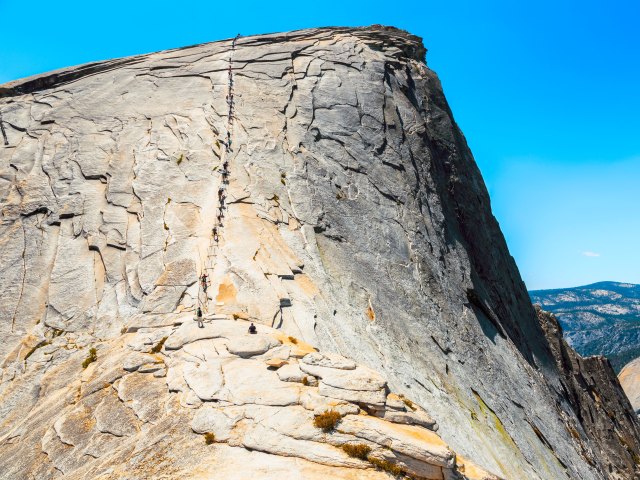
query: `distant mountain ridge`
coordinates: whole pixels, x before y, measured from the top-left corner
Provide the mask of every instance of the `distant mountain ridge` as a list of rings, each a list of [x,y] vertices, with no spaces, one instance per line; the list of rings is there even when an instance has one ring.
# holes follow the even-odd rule
[[[608,357],[617,373],[630,361],[640,356],[640,285],[620,282],[605,281],[579,287],[543,290],[533,290],[529,292],[532,302],[541,305],[543,309],[555,313],[564,331],[565,337],[572,347],[582,355],[604,355]]]

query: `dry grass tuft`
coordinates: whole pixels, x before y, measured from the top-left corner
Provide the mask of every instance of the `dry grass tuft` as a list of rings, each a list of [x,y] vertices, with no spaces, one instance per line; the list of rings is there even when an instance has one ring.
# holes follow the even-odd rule
[[[215,435],[212,433],[209,432],[204,434],[205,443],[208,445],[215,443]]]
[[[389,461],[369,456],[368,461],[377,468],[388,473],[397,477],[404,476],[406,475],[406,471],[399,466]]]
[[[367,460],[368,456],[371,451],[370,447],[364,444],[343,444],[342,448],[349,456],[361,459],[362,460]]]
[[[325,432],[329,432],[333,431],[336,425],[338,424],[342,417],[340,413],[334,410],[328,410],[314,417],[314,426],[321,429]]]

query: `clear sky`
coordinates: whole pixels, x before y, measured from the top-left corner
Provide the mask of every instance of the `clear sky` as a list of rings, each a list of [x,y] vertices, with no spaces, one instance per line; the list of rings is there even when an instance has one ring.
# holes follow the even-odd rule
[[[86,62],[148,52],[242,35],[333,25],[353,26],[379,23],[401,27],[423,37],[428,50],[427,63],[439,74],[456,119],[471,146],[491,194],[494,211],[529,288],[570,287],[607,279],[640,283],[640,91],[640,2],[636,0],[539,0],[535,2],[430,0],[395,2],[383,1],[195,1],[137,1],[81,2],[58,0],[20,2],[0,0],[0,83],[57,68]]]

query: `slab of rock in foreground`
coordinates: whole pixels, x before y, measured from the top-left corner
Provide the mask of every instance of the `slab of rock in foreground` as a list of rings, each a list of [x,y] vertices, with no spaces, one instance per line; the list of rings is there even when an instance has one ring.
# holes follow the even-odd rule
[[[7,438],[19,438],[18,449],[28,449],[33,436],[43,433],[43,456],[25,457],[17,464],[0,455],[12,478],[28,478],[27,472],[39,478],[59,478],[53,472],[64,472],[63,478],[122,478],[119,472],[123,465],[129,466],[125,477],[144,479],[160,474],[183,472],[188,478],[215,476],[239,455],[235,450],[262,452],[261,461],[278,465],[290,464],[291,472],[308,463],[328,476],[317,478],[389,478],[380,465],[399,469],[416,479],[461,479],[494,478],[475,465],[458,463],[452,450],[431,430],[432,424],[410,426],[390,421],[394,414],[406,413],[406,403],[388,391],[381,375],[346,358],[330,354],[323,358],[341,359],[326,367],[292,357],[276,371],[262,360],[244,355],[257,347],[268,359],[270,351],[282,353],[281,333],[264,326],[259,337],[243,334],[247,327],[245,321],[208,320],[205,327],[192,330],[190,324],[163,330],[167,335],[166,344],[174,346],[153,355],[138,352],[134,334],[99,344],[100,355],[90,368],[96,372],[111,371],[117,358],[120,376],[98,374],[102,380],[101,388],[90,391],[78,403],[70,402],[63,384],[41,400],[41,407],[25,418],[27,429],[12,427]],[[78,350],[61,364],[69,374],[95,382],[76,360],[84,353]],[[315,418],[336,411],[339,417],[334,428],[322,429],[315,426]],[[368,446],[371,455],[365,459],[351,456],[341,447],[346,444]],[[336,389],[357,400],[342,399],[324,393],[323,384],[326,380],[340,386]],[[157,378],[155,369],[145,367],[152,360],[169,366],[166,378]],[[222,340],[211,341],[213,333],[234,343],[235,348],[222,348]],[[237,465],[238,472],[263,471],[256,465]],[[319,388],[306,378],[317,378],[304,370],[313,370],[321,379]],[[6,442],[0,449],[0,454],[19,451]],[[140,463],[140,457],[149,454],[155,459],[150,463]],[[485,477],[464,473],[464,469],[481,472]],[[369,403],[367,395],[377,395],[383,395]],[[366,411],[374,412],[382,418],[371,417]],[[308,360],[318,359],[313,353]]]

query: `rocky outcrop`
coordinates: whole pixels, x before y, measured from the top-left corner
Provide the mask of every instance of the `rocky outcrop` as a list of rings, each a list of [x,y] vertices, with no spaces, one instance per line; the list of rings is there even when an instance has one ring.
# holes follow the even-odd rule
[[[2,478],[118,479],[123,478],[212,478],[227,470],[226,479],[272,478],[265,468],[286,469],[297,478],[383,479],[392,471],[410,478],[488,480],[499,478],[454,454],[435,432],[435,422],[423,423],[428,414],[415,404],[387,392],[387,383],[380,375],[340,356],[309,353],[301,359],[291,356],[292,346],[283,344],[281,332],[263,325],[257,335],[248,334],[246,321],[220,318],[208,319],[200,329],[189,314],[176,320],[181,324],[164,331],[166,341],[152,345],[144,341],[154,329],[143,329],[95,345],[96,359],[83,369],[82,361],[89,349],[77,347],[62,335],[53,349],[39,351],[24,361],[27,371],[38,370],[53,360],[58,366],[43,377],[43,390],[37,394],[36,408],[22,410],[27,414],[25,420],[4,425],[0,446]],[[316,363],[323,377],[307,374],[297,379],[279,377],[280,370]],[[315,418],[337,411],[336,425],[323,429],[313,424]],[[258,352],[233,354],[230,345],[267,345]],[[363,391],[380,393],[381,401],[370,404],[357,397]],[[268,366],[274,355],[281,359],[282,368]],[[334,383],[335,392],[322,393],[325,382]],[[364,448],[366,453],[355,457],[349,446]],[[395,414],[405,415],[397,422],[389,418]],[[35,445],[40,455],[31,455]],[[357,404],[343,398],[357,398]],[[67,383],[59,382],[63,373]]]
[[[577,414],[579,426],[569,427],[570,431],[581,444],[583,454],[590,463],[597,465],[612,478],[627,478],[629,472],[633,472],[640,462],[640,445],[637,440],[640,436],[640,430],[637,420],[629,413],[633,411],[625,393],[618,382],[615,373],[608,360],[603,356],[582,357],[570,348],[563,337],[563,332],[555,315],[536,307],[538,317],[562,375],[561,386],[567,400]],[[601,451],[593,451],[580,435],[578,430],[586,432],[586,438],[598,438]]]
[[[626,394],[636,414],[640,415],[640,357],[628,363],[621,371],[618,376],[620,383]]]
[[[87,468],[115,476],[124,464],[129,475],[143,478],[149,472],[206,477],[210,462],[224,478],[232,478],[239,465],[252,464],[252,474],[268,478],[288,469],[307,479],[314,476],[353,478],[382,473],[334,452],[335,445],[301,429],[297,439],[266,423],[266,409],[287,409],[291,423],[325,407],[321,398],[335,399],[347,433],[372,447],[380,466],[384,461],[451,476],[458,464],[432,436],[432,427],[451,450],[508,479],[563,479],[633,478],[637,426],[635,418],[618,425],[622,439],[600,438],[590,425],[607,426],[598,418],[585,424],[581,414],[605,415],[571,387],[570,372],[557,362],[495,220],[481,176],[448,107],[437,76],[425,65],[421,39],[395,29],[376,26],[362,29],[330,28],[242,38],[67,69],[0,86],[0,117],[4,145],[0,150],[0,285],[1,301],[0,470],[42,478],[84,474],[81,463],[94,456]],[[215,425],[224,442],[209,449],[189,428],[192,411],[217,411],[192,426]],[[235,319],[275,329],[281,333],[238,339],[229,323]],[[199,306],[220,320],[201,329],[181,319]],[[616,379],[595,365],[591,384],[599,391],[616,391]],[[293,357],[281,374],[258,368],[258,355],[274,367]],[[409,397],[416,411],[386,406],[405,404],[386,390]],[[299,380],[318,393],[303,406]],[[288,455],[305,449],[305,442],[321,443],[310,457]],[[420,439],[437,447],[405,444],[417,427]],[[274,448],[266,453],[258,448],[267,428]],[[77,376],[93,345],[98,359]],[[336,354],[317,356],[310,345]],[[391,447],[387,457],[372,444]],[[361,419],[350,404],[370,414]],[[181,456],[182,448],[203,454]],[[624,417],[626,405],[613,399]],[[38,455],[18,455],[25,447]]]

